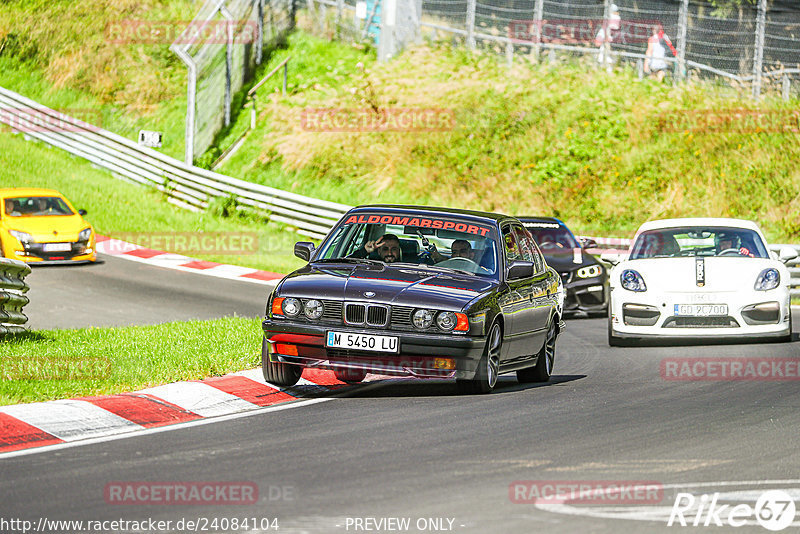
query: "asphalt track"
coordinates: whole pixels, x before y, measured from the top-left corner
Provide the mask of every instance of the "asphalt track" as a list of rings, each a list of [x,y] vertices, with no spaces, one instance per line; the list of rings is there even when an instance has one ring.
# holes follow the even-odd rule
[[[32,329],[76,328],[92,326],[99,327],[154,324],[172,321],[199,319],[209,319],[235,315],[254,318],[263,314],[270,286],[225,279],[167,269],[101,254],[99,263],[84,265],[35,267],[26,279],[31,288],[27,295],[31,301],[24,309]]]
[[[777,344],[742,344],[608,348],[604,319],[574,319],[559,340],[554,379],[547,385],[519,385],[512,376],[503,376],[493,395],[457,396],[453,381],[411,381],[386,382],[333,400],[192,427],[1,459],[0,518],[99,520],[173,520],[173,527],[182,518],[278,518],[281,533],[421,532],[419,519],[443,518],[441,531],[480,533],[582,532],[769,532],[757,524],[741,527],[666,527],[666,517],[678,491],[724,492],[729,502],[754,502],[753,492],[780,487],[799,500],[800,454],[800,388],[797,381],[665,381],[659,372],[662,359],[678,356],[747,358],[768,356],[800,359],[800,342]],[[558,507],[511,503],[509,485],[518,480],[562,480],[653,481],[664,485],[663,500],[657,507],[643,504]],[[105,484],[120,481],[243,481],[257,484],[261,497],[256,505],[111,505],[104,500]],[[211,282],[193,290],[189,281],[171,299],[174,310],[163,314],[164,319],[178,314],[177,309],[199,298]],[[355,519],[410,518],[410,528],[356,529]],[[140,307],[171,284],[151,279],[145,271]],[[109,285],[118,283],[115,262],[97,269]],[[641,519],[660,505],[662,515],[652,521]],[[223,298],[207,296],[210,310]],[[786,532],[798,532],[800,514]],[[241,293],[231,301],[248,302]],[[249,294],[254,288],[236,281]]]

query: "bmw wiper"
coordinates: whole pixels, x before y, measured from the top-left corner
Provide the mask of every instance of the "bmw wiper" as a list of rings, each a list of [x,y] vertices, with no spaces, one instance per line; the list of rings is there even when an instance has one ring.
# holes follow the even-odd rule
[[[395,262],[395,264],[399,264],[408,265],[414,267],[422,268],[426,270],[436,270],[459,273],[460,274],[468,274],[474,276],[475,273],[468,271],[454,268],[435,265],[431,265],[423,263],[399,262]]]
[[[330,258],[315,260],[314,263],[356,263],[360,264],[381,265],[385,265],[383,261],[364,258],[344,257],[346,258]]]

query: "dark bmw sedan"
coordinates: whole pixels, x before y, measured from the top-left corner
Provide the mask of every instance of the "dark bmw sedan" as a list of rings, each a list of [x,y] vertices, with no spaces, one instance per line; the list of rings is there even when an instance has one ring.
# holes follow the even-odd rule
[[[565,313],[584,312],[590,315],[606,316],[608,307],[609,284],[607,269],[592,255],[584,250],[597,244],[593,242],[579,242],[567,226],[558,219],[550,217],[518,217],[536,241],[548,264],[556,270],[561,276],[567,292],[565,306]]]
[[[530,234],[517,219],[502,215],[442,208],[407,206],[365,206],[352,209],[336,224],[318,249],[306,241],[295,244],[295,254],[309,264],[283,278],[270,296],[263,325],[262,366],[266,381],[283,386],[295,385],[305,367],[331,369],[341,381],[353,383],[362,381],[367,373],[428,378],[454,378],[461,393],[482,393],[492,391],[500,374],[515,371],[519,382],[548,382],[553,367],[557,337],[563,329],[562,312],[565,295],[559,274],[548,266]]]

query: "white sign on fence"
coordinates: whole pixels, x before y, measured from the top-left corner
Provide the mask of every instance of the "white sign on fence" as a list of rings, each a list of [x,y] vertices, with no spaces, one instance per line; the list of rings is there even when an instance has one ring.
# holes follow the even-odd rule
[[[162,133],[153,131],[141,130],[140,129],[138,139],[138,144],[142,146],[154,148],[160,148],[162,145]]]

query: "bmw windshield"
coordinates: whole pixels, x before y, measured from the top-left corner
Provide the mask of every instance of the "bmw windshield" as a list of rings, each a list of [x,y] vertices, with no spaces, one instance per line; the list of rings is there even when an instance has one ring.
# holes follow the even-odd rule
[[[497,248],[495,244],[496,230],[486,223],[451,215],[408,213],[365,212],[351,215],[324,241],[313,261],[322,262],[344,261],[349,262],[372,262],[413,264],[423,268],[453,270],[486,277],[496,277],[498,270]]]

